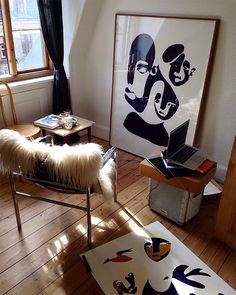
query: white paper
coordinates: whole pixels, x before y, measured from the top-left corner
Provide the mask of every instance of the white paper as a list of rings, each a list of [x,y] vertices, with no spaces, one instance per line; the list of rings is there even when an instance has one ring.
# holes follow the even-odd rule
[[[203,295],[235,295],[236,293],[230,286],[193,253],[159,222],[154,223],[125,235],[84,253],[92,271],[92,274],[103,290],[106,295],[131,294],[139,295],[162,294],[175,294],[188,295],[192,294]],[[154,259],[159,255],[154,255],[151,260],[147,255],[144,249],[152,249],[144,246],[148,244],[152,245],[152,237],[162,239],[171,244],[171,250],[158,259]],[[117,292],[114,287],[117,282],[121,282],[125,287],[130,289],[130,292]],[[148,281],[154,292],[143,291]],[[133,277],[133,281],[128,279],[130,273]],[[170,293],[171,288],[177,291]],[[119,258],[123,255],[122,262]],[[174,275],[177,270],[179,275]],[[159,247],[156,251],[161,251]],[[208,275],[201,275],[204,273]]]
[[[206,186],[204,190],[203,196],[204,195],[210,195],[217,194],[221,193],[222,190],[221,190],[211,182],[209,182]]]

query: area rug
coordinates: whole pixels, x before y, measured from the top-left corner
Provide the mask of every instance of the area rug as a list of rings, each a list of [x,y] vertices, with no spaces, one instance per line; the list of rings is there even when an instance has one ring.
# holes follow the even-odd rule
[[[124,294],[151,295],[165,294],[172,295],[198,295],[202,294],[207,295],[235,295],[236,293],[233,289],[194,254],[159,222],[155,222],[145,227],[138,229],[133,232],[93,249],[86,252],[81,255],[88,268],[106,295],[120,295]]]

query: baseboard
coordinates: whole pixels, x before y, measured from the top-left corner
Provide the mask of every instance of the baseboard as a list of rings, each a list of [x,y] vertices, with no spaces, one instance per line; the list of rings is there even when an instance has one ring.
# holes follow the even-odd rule
[[[105,127],[104,126],[95,124],[92,128],[92,135],[99,138],[109,141],[109,128]]]

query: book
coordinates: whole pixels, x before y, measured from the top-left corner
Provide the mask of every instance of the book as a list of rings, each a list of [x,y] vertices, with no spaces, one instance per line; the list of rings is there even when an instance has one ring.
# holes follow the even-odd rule
[[[209,170],[217,165],[217,163],[213,161],[208,160],[207,158],[197,169],[197,171],[203,174],[207,173]]]
[[[53,114],[51,114],[47,116],[42,118],[35,121],[34,120],[34,125],[41,127],[44,127],[50,129],[54,129],[60,126],[58,120],[58,116]]]

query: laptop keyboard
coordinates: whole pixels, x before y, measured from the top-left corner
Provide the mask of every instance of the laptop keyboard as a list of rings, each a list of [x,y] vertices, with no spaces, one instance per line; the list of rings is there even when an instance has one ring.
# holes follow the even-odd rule
[[[180,163],[183,163],[191,157],[194,153],[198,151],[196,148],[189,146],[184,146],[181,150],[171,157],[171,159]]]

